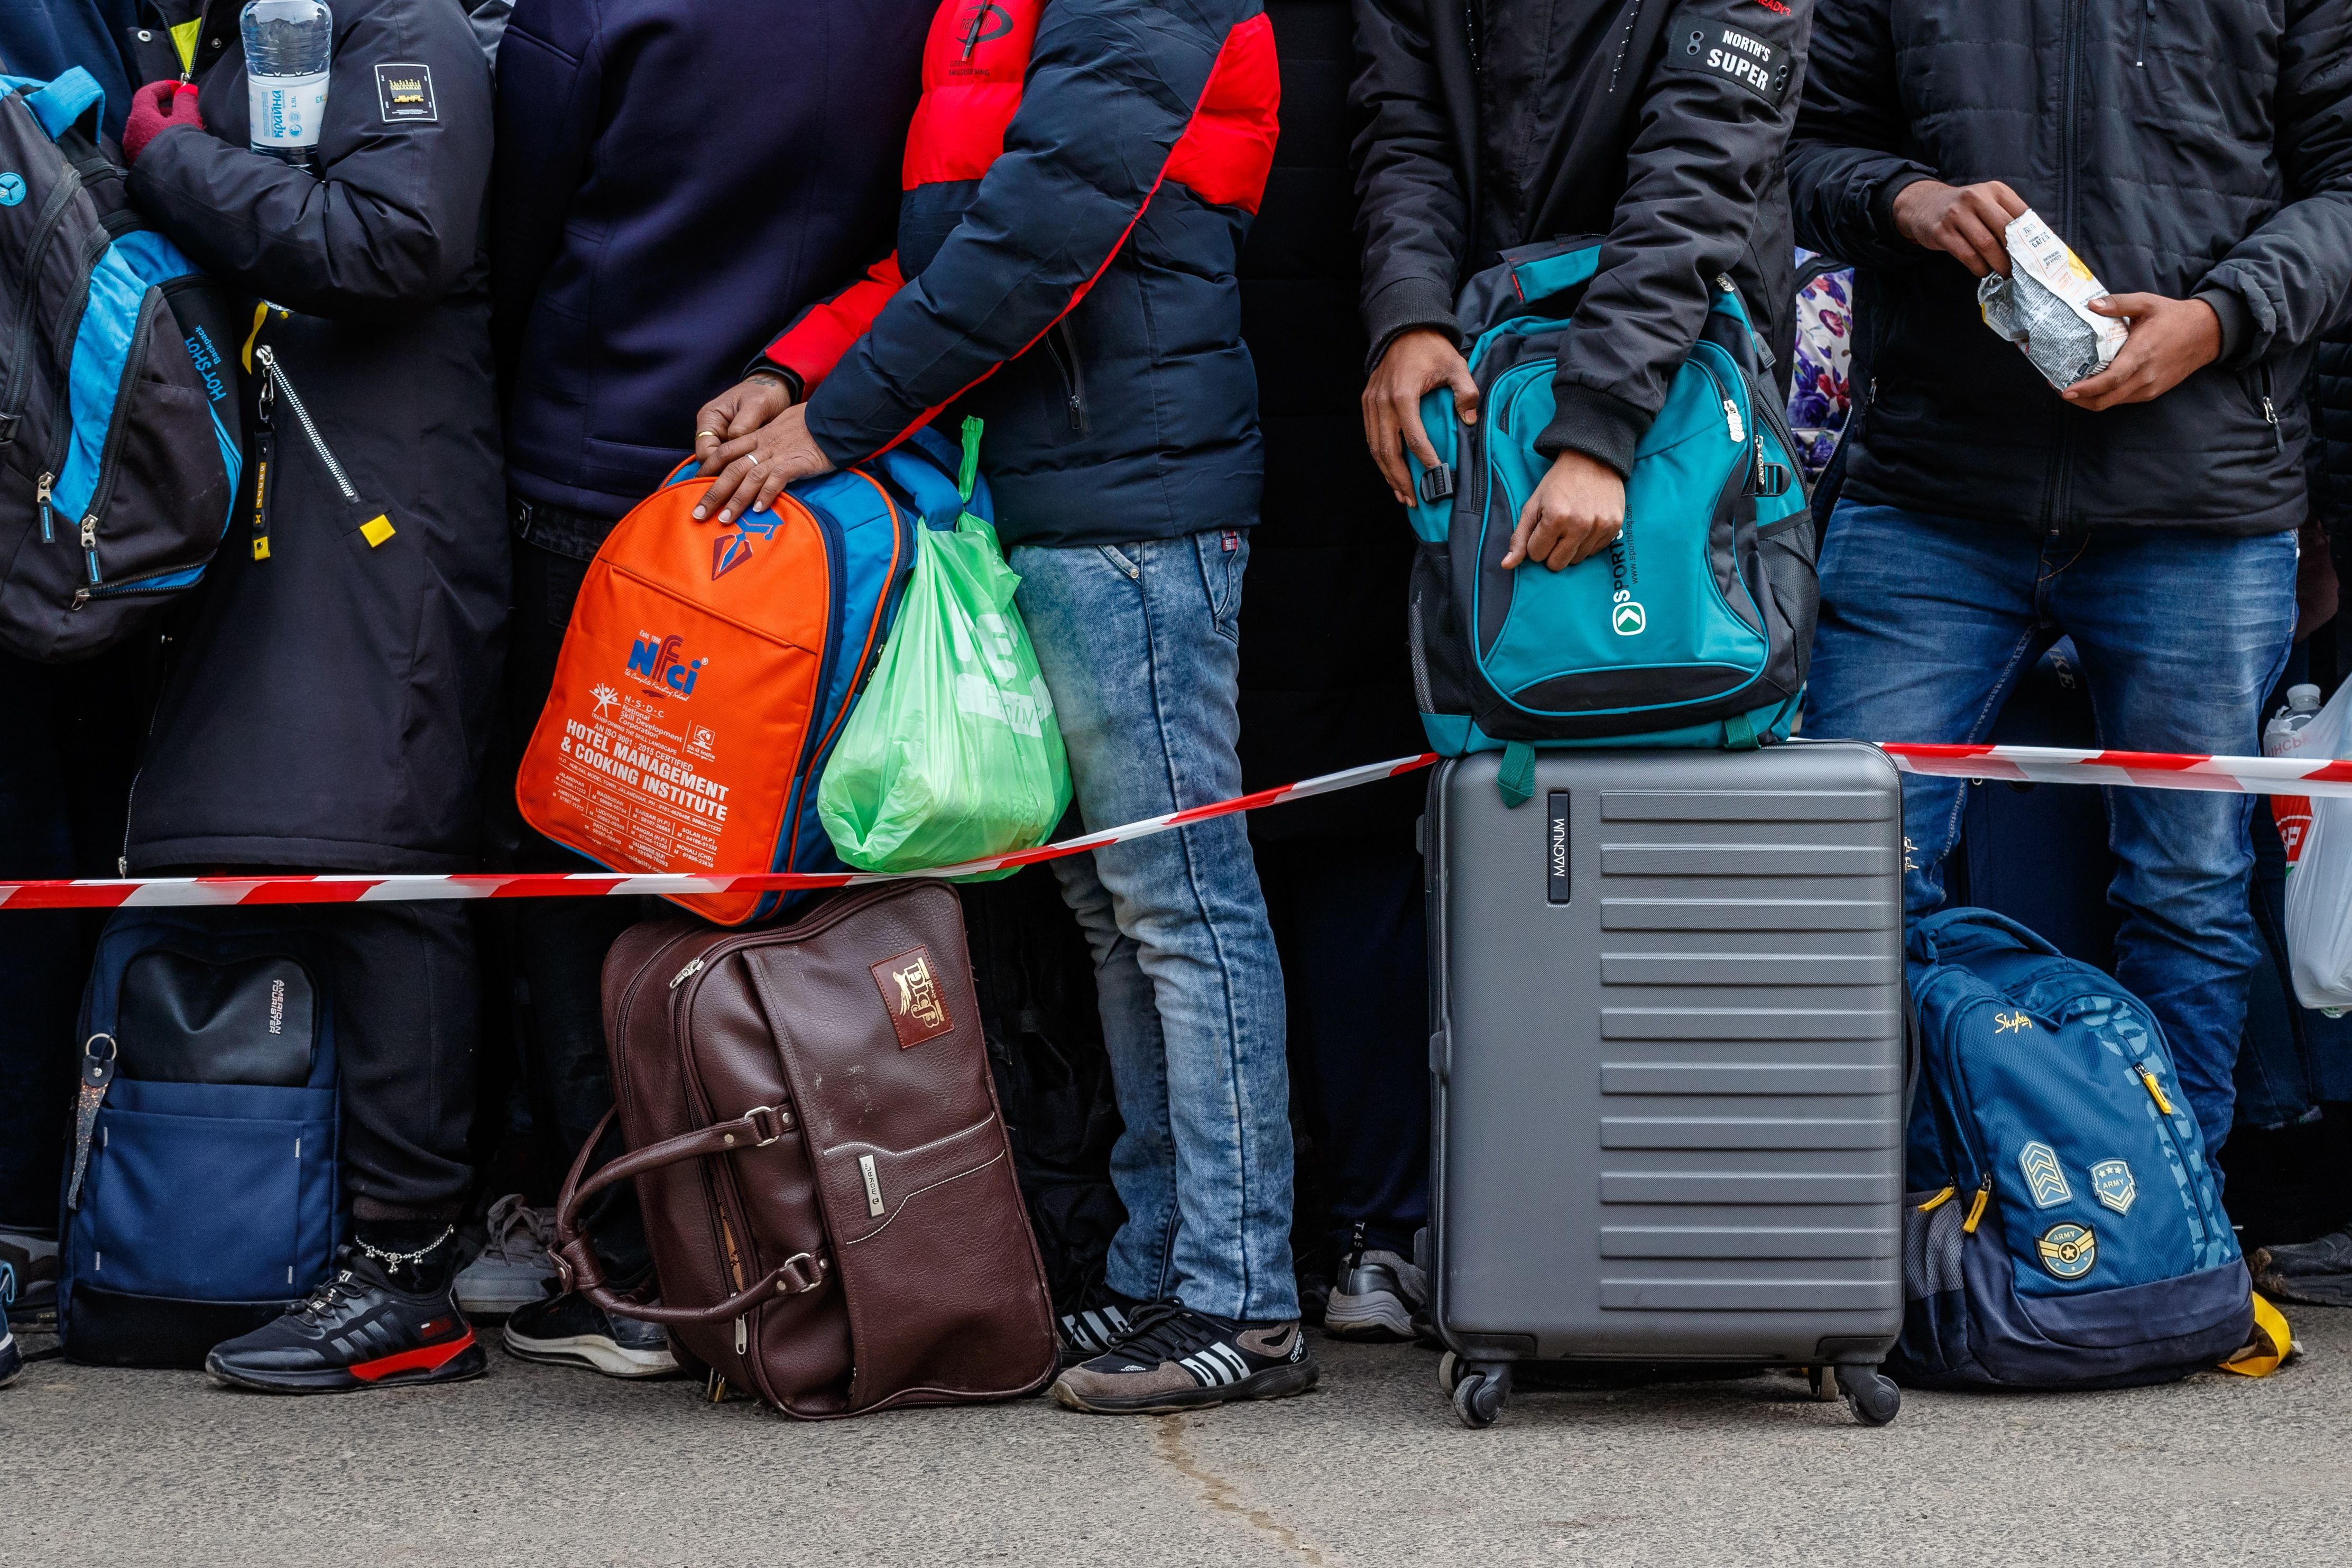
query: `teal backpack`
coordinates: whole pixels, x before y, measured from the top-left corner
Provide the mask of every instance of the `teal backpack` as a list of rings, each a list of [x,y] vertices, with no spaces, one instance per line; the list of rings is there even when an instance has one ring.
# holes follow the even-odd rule
[[[1601,241],[1587,237],[1517,248],[1467,284],[1457,312],[1484,410],[1475,426],[1455,418],[1450,388],[1430,394],[1423,414],[1440,464],[1413,466],[1418,495],[1410,518],[1420,542],[1411,585],[1410,630],[1418,705],[1433,748],[1446,754],[1504,749],[1501,791],[1513,805],[1528,797],[1535,747],[1595,746],[1745,749],[1787,738],[1797,720],[1818,601],[1814,530],[1784,412],[1759,365],[1768,358],[1732,282],[1721,277],[1697,339],[1636,452],[1623,531],[1611,548],[1567,570],[1499,567],[1521,508],[1551,464],[1532,444],[1555,416],[1551,376],[1576,306],[1597,268]]]

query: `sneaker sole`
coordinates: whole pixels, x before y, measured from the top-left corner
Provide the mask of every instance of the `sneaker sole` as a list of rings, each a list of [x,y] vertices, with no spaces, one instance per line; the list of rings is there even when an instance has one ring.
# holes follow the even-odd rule
[[[1313,1362],[1268,1368],[1229,1384],[1137,1396],[1134,1400],[1103,1399],[1088,1402],[1058,1379],[1050,1391],[1055,1402],[1071,1410],[1089,1414],[1171,1414],[1219,1405],[1230,1402],[1282,1398],[1302,1394],[1315,1387],[1320,1372]]]
[[[220,1385],[268,1394],[305,1394],[350,1393],[380,1388],[406,1387],[467,1381],[484,1375],[488,1368],[487,1353],[470,1330],[466,1338],[451,1346],[425,1347],[345,1368],[328,1368],[306,1372],[255,1372],[235,1368],[222,1362],[216,1352],[207,1356],[205,1369]]]
[[[531,1340],[517,1336],[509,1325],[501,1334],[504,1349],[518,1359],[545,1364],[585,1366],[605,1375],[621,1378],[655,1378],[677,1373],[679,1364],[668,1351],[652,1352],[632,1351],[598,1336],[575,1336],[562,1339]]]
[[[1410,1310],[1399,1297],[1388,1291],[1376,1291],[1359,1296],[1335,1291],[1329,1298],[1323,1321],[1324,1332],[1342,1340],[1405,1341],[1414,1338],[1414,1327]]]

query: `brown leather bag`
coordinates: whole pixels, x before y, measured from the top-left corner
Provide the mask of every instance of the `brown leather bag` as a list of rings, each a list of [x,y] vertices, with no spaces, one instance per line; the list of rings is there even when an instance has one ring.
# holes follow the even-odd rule
[[[695,1359],[792,1416],[824,1419],[898,1405],[1003,1400],[1038,1389],[1056,1370],[1052,1311],[990,1076],[957,893],[943,884],[919,881],[838,896],[791,927],[728,931],[680,918],[637,925],[616,941],[603,968],[604,1011],[617,1111],[630,1152],[584,1177],[592,1136],[563,1185],[556,1221],[562,1280],[606,1310],[663,1323]],[[608,1289],[592,1241],[576,1229],[581,1205],[603,1187],[634,1178],[661,1285],[658,1308],[625,1301]]]

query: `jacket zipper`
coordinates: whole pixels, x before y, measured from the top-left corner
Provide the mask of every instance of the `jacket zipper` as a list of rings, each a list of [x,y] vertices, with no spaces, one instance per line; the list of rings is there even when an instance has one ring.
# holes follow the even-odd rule
[[[1090,420],[1082,370],[1073,337],[1068,329],[1067,318],[1064,317],[1054,323],[1047,334],[1048,350],[1062,374],[1070,430],[1075,434],[1084,434],[1089,429]]]
[[[2260,390],[2256,397],[2259,412],[2272,431],[2276,449],[2283,454],[2284,450],[2284,433],[2272,396],[2272,374],[2268,363],[2263,363],[2258,369]]]
[[[2154,0],[2142,0],[2137,42],[2134,60],[2135,68],[2145,69],[2147,47]]]
[[[328,470],[346,503],[357,506],[361,499],[343,468],[324,440],[299,395],[268,345],[263,345],[256,350],[256,357],[278,392],[284,395],[304,434]]]

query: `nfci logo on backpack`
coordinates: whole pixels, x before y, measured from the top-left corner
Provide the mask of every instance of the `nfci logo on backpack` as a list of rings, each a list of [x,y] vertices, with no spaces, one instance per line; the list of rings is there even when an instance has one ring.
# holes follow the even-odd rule
[[[627,660],[627,672],[631,676],[684,700],[690,697],[698,676],[710,661],[706,658],[687,660],[683,652],[683,638],[675,633],[663,637],[641,631],[636,636]]]

